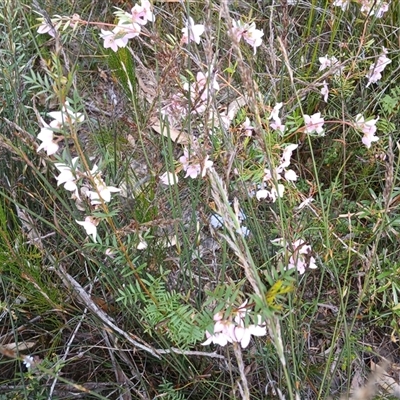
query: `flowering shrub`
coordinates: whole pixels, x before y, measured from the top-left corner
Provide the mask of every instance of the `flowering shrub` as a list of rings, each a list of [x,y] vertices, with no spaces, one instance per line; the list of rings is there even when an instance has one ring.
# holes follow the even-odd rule
[[[36,151],[42,167],[50,177],[49,183],[68,211],[61,216],[86,235],[87,248],[79,249],[79,255],[100,266],[89,280],[97,283],[113,272],[118,281],[110,291],[110,298],[117,294],[116,302],[139,316],[130,329],[153,341],[145,351],[156,357],[178,351],[175,346],[194,347],[205,336],[204,347],[213,344],[234,349],[242,384],[245,380],[239,350],[248,348],[252,340],[260,347],[273,347],[288,378],[286,356],[294,339],[283,341],[280,326],[294,322],[309,281],[321,277],[322,264],[332,268],[334,251],[362,259],[363,273],[368,265],[353,232],[342,234],[358,218],[374,232],[381,232],[381,211],[366,216],[365,199],[353,201],[353,187],[360,187],[354,176],[365,176],[344,165],[354,157],[365,171],[386,152],[388,132],[395,131],[388,116],[383,114],[376,91],[382,91],[396,56],[390,47],[380,47],[363,33],[359,48],[344,38],[331,46],[321,46],[317,40],[304,41],[304,54],[291,44],[291,32],[276,36],[274,20],[259,17],[255,11],[246,17],[222,4],[200,19],[190,2],[165,36],[159,30],[165,10],[157,3],[141,0],[128,11],[116,9],[114,23],[86,21],[77,16],[42,19],[37,31],[57,46],[82,27],[93,32],[106,52],[103,59],[113,65],[113,82],[124,84],[132,110],[121,101],[112,112],[103,110],[84,100],[85,111],[65,100],[72,90],[73,74],[50,62],[42,64],[50,80],[48,86],[61,104],[52,112],[39,116]],[[332,0],[325,9],[315,6],[315,12],[327,14],[333,37],[346,13],[373,30],[371,21],[385,17],[391,3],[382,1]],[[120,139],[115,133],[113,150],[105,144],[93,155],[82,139],[99,118],[100,112],[130,129],[129,136]],[[282,27],[292,26],[292,15],[306,7],[304,2],[289,0],[271,7],[271,15],[282,11]],[[382,209],[392,207],[391,190],[375,196]],[[313,339],[300,322],[294,327],[310,344]],[[273,307],[277,295],[285,296],[282,307]],[[297,288],[301,289],[288,301],[289,287]],[[237,298],[252,298],[252,304],[247,300],[236,308]],[[387,168],[385,181],[393,180],[394,173]],[[389,114],[396,114],[397,102],[393,100]],[[161,343],[166,348],[153,350],[153,342]],[[208,309],[214,310],[211,330]],[[122,335],[116,330],[128,342],[135,334]],[[256,346],[245,355],[253,358]],[[179,283],[181,292],[169,290]],[[141,161],[130,162],[141,152]],[[55,227],[59,227],[58,215],[54,214]],[[25,357],[27,369],[34,365]],[[88,309],[103,315],[92,305]],[[353,209],[341,211],[349,203]],[[302,386],[296,380],[293,389]],[[142,70],[153,72],[146,77]],[[217,33],[216,21],[222,25]],[[372,106],[363,100],[371,98]],[[103,258],[94,260],[98,252]]]

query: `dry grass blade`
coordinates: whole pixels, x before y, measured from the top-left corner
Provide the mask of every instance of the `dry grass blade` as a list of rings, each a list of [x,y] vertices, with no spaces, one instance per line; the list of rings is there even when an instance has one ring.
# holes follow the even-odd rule
[[[70,275],[66,272],[65,268],[60,265],[59,267],[54,269],[57,274],[62,280],[64,282],[65,286],[71,288],[73,292],[88,309],[92,312],[108,327],[123,337],[131,344],[136,347],[149,353],[155,357],[160,359],[160,357],[156,350],[149,345],[144,345],[133,339],[132,339],[131,335],[124,331],[113,323],[108,315],[95,304],[89,295],[79,283]]]

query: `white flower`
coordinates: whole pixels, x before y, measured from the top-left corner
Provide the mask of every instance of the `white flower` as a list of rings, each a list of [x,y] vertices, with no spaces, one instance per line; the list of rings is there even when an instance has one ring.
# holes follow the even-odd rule
[[[309,269],[314,269],[318,268],[316,264],[315,258],[311,254],[312,250],[310,245],[306,245],[304,240],[300,239],[292,243],[293,252],[289,260],[289,265],[288,263],[287,269],[297,269],[300,275],[304,274],[306,267],[311,268]]]
[[[95,190],[91,191],[90,190],[86,192],[87,197],[91,200],[91,205],[96,205],[101,204],[101,199],[105,202],[111,202],[111,193],[121,192],[122,189],[117,188],[112,186],[107,186],[103,179],[101,177],[101,171],[98,170],[98,166],[95,164],[89,174],[93,177],[93,183]]]
[[[297,144],[289,144],[289,145],[285,147],[282,154],[280,167],[286,168],[287,167],[290,165],[290,160],[294,150],[295,150],[299,147],[298,146]]]
[[[276,104],[271,111],[270,115],[268,119],[270,120],[271,119],[275,120],[275,119],[279,118],[279,112],[283,105],[283,104],[281,101],[280,103],[276,103]]]
[[[106,203],[111,201],[111,193],[121,192],[121,189],[111,186],[106,186],[104,182],[102,183],[101,184],[99,179],[97,179],[96,187],[97,187],[98,192],[93,191],[89,191],[88,190],[87,195],[91,201],[92,206],[93,205],[97,205],[102,203],[101,202],[100,198]]]
[[[76,220],[77,221],[75,222],[84,227],[85,231],[88,236],[92,235],[93,237],[93,241],[96,242],[97,230],[97,226],[99,222],[95,218],[91,216],[87,216],[84,221],[80,221]]]
[[[29,370],[35,363],[34,358],[31,356],[24,356],[23,359],[23,363],[26,367]]]
[[[275,187],[272,187],[271,190],[271,194],[272,202],[274,202],[278,199],[276,198],[282,198],[285,190],[285,186],[282,184],[277,184],[275,189]]]
[[[49,125],[45,124],[47,125],[41,129],[40,133],[38,134],[37,138],[42,141],[41,145],[38,147],[37,152],[38,152],[43,149],[45,150],[48,156],[55,154],[58,150],[59,149],[59,145],[54,141],[54,134]]]
[[[75,112],[69,104],[70,103],[66,102],[65,103],[60,111],[55,111],[47,113],[54,120],[49,125],[55,129],[60,129],[63,125],[68,124],[72,124],[79,123],[84,121],[84,114]]]
[[[350,4],[350,0],[335,0],[333,3],[334,6],[339,6],[344,11],[346,11]]]
[[[288,169],[290,170],[286,170],[284,174],[286,180],[289,181],[296,181],[298,176],[297,175],[292,169]]]
[[[242,348],[246,348],[250,342],[251,335],[258,336],[266,336],[266,326],[262,321],[261,316],[257,315],[257,324],[251,324],[246,328],[244,323],[248,310],[246,307],[248,301],[247,300],[235,310],[233,314],[226,319],[224,319],[224,312],[222,311],[215,314],[213,318],[215,322],[214,327],[214,332],[212,335],[207,331],[205,332],[207,340],[201,344],[204,345],[208,345],[212,343],[224,346],[228,343],[240,343]]]
[[[139,250],[143,250],[147,248],[148,246],[147,242],[140,236],[139,238],[139,242],[137,246],[138,251]]]
[[[300,210],[305,207],[310,205],[314,200],[314,198],[310,197],[306,199],[302,202],[301,202],[297,208],[299,209],[297,210]]]
[[[241,126],[245,133],[245,135],[251,137],[254,130],[254,127],[252,126],[250,121],[248,117],[247,116],[245,120],[242,124],[242,126]]]
[[[173,172],[165,172],[164,174],[159,177],[162,184],[163,183],[165,185],[172,185],[177,184],[179,180],[177,175]]]
[[[61,163],[55,163],[55,167],[60,171],[60,173],[56,178],[57,182],[57,186],[64,184],[64,188],[68,191],[75,191],[75,195],[79,200],[79,193],[78,188],[76,184],[76,178],[70,167],[68,165]],[[72,161],[73,166],[75,164],[78,158],[79,157],[75,157]]]
[[[187,44],[190,42],[188,41],[193,41],[197,44],[201,43],[200,42],[200,37],[204,32],[205,28],[203,24],[194,24],[194,20],[190,17],[189,18],[185,28],[182,28],[182,32],[183,34],[182,39],[182,43]]]

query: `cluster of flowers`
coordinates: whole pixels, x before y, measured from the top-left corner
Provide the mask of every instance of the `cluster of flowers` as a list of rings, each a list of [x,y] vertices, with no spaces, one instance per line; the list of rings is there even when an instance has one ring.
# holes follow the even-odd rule
[[[228,343],[240,343],[242,348],[246,348],[250,344],[251,335],[260,337],[266,335],[266,326],[260,315],[257,315],[257,324],[251,324],[245,327],[245,319],[249,317],[249,310],[246,306],[249,300],[247,300],[237,308],[227,317],[225,316],[226,312],[222,311],[215,314],[213,318],[214,322],[214,326],[213,333],[206,331],[206,341],[201,344],[204,345],[208,345],[212,343],[224,346]]]
[[[100,37],[104,40],[104,48],[111,48],[115,53],[120,48],[125,47],[130,39],[137,37],[141,32],[141,27],[146,25],[149,21],[153,23],[155,19],[152,11],[150,2],[147,0],[141,0],[141,4],[136,4],[131,10],[131,14],[122,10],[119,10],[114,13],[118,18],[117,26],[112,31],[101,29]]]
[[[328,57],[330,56],[327,55],[323,57],[319,57],[320,67],[319,66],[319,71],[323,71],[329,68],[333,71],[330,71],[335,75],[340,75],[343,71],[344,67],[335,56]]]
[[[189,113],[189,108],[192,114],[202,114],[207,109],[207,105],[212,94],[220,90],[220,88],[215,76],[211,78],[208,71],[205,75],[203,72],[199,71],[196,76],[196,80],[191,83],[185,82],[182,86],[185,93],[177,93],[173,94],[161,111],[162,116],[166,118],[172,127],[179,126],[181,122]]]
[[[196,140],[195,142],[194,140],[193,145],[190,149],[188,147],[184,147],[183,151],[183,155],[179,158],[180,168],[179,166],[176,172],[167,172],[166,172],[159,177],[161,182],[166,185],[170,185],[177,184],[179,180],[177,174],[182,168],[185,173],[185,178],[189,177],[195,179],[199,176],[204,178],[207,172],[213,165],[213,161],[209,160],[209,155],[199,156],[194,148],[197,148],[200,155],[199,146]]]
[[[184,152],[183,156],[181,156],[179,160],[181,164],[183,169],[186,173],[185,178],[188,177],[194,179],[198,176],[204,177],[208,169],[212,167],[213,163],[209,158],[207,154],[201,161],[194,150],[190,151],[188,148],[184,148]]]
[[[48,124],[41,118],[41,122],[43,126],[40,132],[37,137],[42,142],[36,151],[38,152],[43,149],[49,156],[54,154],[58,151],[59,147],[58,143],[62,138],[54,135],[55,132],[63,130],[65,128],[69,128],[71,125],[83,122],[84,120],[84,114],[75,112],[69,104],[70,103],[66,102],[60,111],[49,112],[48,114],[53,120]]]
[[[378,81],[382,78],[382,74],[381,74],[386,67],[387,65],[391,63],[391,60],[385,55],[388,53],[386,48],[382,46],[382,53],[378,58],[378,59],[375,63],[370,66],[369,71],[367,74],[368,82],[366,86],[367,88],[371,83],[375,83]]]
[[[89,201],[95,210],[102,202],[107,203],[111,201],[112,193],[120,192],[121,189],[111,186],[107,186],[102,177],[102,173],[95,164],[89,172],[83,172],[79,171],[79,157],[72,158],[71,165],[63,163],[55,163],[55,167],[61,172],[56,178],[57,182],[57,186],[64,185],[64,189],[68,191],[73,192],[72,197],[76,202],[77,208],[82,211],[86,210],[80,195],[85,196]],[[92,236],[94,242],[96,242],[97,232],[97,227],[99,220],[93,216],[86,216],[83,221],[76,220],[76,223],[83,226],[88,236]],[[85,181],[79,188],[78,181]]]
[[[279,116],[279,112],[283,105],[283,103],[277,103],[273,108],[269,117],[269,120],[272,120],[271,124],[270,122],[270,126],[273,130],[277,130],[283,134],[284,133],[286,128],[284,124],[283,125],[281,119]]]
[[[237,231],[237,233],[245,237],[249,236],[250,232],[250,231],[246,226],[242,225],[242,221],[243,223],[247,218],[246,214],[244,213],[242,209],[238,208],[236,209],[235,210],[236,218],[239,223],[240,227]],[[220,215],[215,213],[212,213],[209,220],[211,226],[215,229],[219,229],[223,227],[225,224],[224,218]]]
[[[250,24],[249,23],[245,23],[240,20],[237,21],[233,20],[233,25],[231,31],[232,36],[238,44],[242,38],[250,45],[254,48],[254,54],[256,54],[257,49],[262,43],[262,36],[264,35],[263,30],[256,29],[256,26],[254,22]]]
[[[72,159],[70,164],[58,162],[54,164],[60,173],[56,176],[57,186],[63,185],[64,189],[72,193],[72,197],[76,202],[77,208],[82,211],[86,211],[81,195],[85,196],[93,207],[95,208],[103,202],[107,203],[111,201],[111,193],[119,192],[122,190],[112,186],[107,186],[102,178],[102,174],[97,165],[95,164],[90,172],[83,172],[79,170],[79,158],[76,157]],[[36,151],[45,150],[48,156],[55,154],[59,148],[58,142],[64,137],[65,133],[72,125],[83,122],[84,118],[84,114],[75,112],[67,101],[63,106],[61,111],[47,113],[53,120],[48,124],[42,119],[43,127],[37,137],[42,142]],[[83,226],[88,236],[92,235],[94,241],[96,241],[98,220],[92,216],[88,216],[82,221],[76,221],[78,224]],[[54,131],[59,132],[61,136],[55,137]],[[78,187],[78,182],[85,182]]]
[[[297,175],[294,170],[286,168],[290,166],[290,159],[294,151],[299,146],[296,144],[289,144],[283,151],[280,162],[279,166],[273,170],[267,169],[264,170],[265,174],[263,179],[263,183],[259,189],[255,194],[258,200],[265,199],[274,202],[276,201],[278,197],[282,197],[285,190],[285,186],[279,182],[282,178],[282,174],[286,181],[297,181]]]
[[[319,267],[317,267],[315,258],[312,255],[312,250],[311,246],[306,244],[306,243],[303,239],[299,239],[294,242],[290,244],[286,242],[283,238],[279,238],[271,241],[274,244],[276,244],[285,248],[285,250],[290,252],[290,256],[288,266],[287,264],[286,269],[296,269],[300,275],[304,274],[307,268],[311,269],[315,269]]]
[[[389,9],[390,3],[382,0],[354,0],[361,5],[360,11],[365,14],[369,15],[373,15],[378,18],[381,18]],[[341,7],[342,10],[345,11],[348,9],[352,0],[334,0],[333,5],[336,6]]]
[[[355,119],[355,123],[354,126],[357,130],[361,130],[364,134],[364,135],[362,139],[362,143],[368,148],[372,147],[371,146],[372,142],[378,141],[379,139],[375,134],[377,129],[376,124],[379,118],[379,117],[375,119],[370,119],[366,121],[362,115],[363,114],[358,114]]]

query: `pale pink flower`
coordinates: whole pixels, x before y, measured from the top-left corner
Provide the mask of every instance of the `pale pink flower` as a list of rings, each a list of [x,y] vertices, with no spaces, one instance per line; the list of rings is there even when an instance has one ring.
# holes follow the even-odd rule
[[[329,93],[329,90],[327,82],[324,79],[323,84],[323,85],[320,91],[321,95],[322,95],[325,102],[327,102]]]
[[[283,105],[282,101],[281,103],[277,103],[273,108],[268,119],[271,120],[271,119],[274,121],[269,124],[272,129],[280,131],[282,133],[284,133],[285,129],[285,125],[284,124],[283,125],[279,116],[279,112]]]
[[[323,57],[319,57],[320,66],[319,71],[322,71],[330,67],[338,62],[337,58],[333,56],[331,57],[330,57],[327,55]]]
[[[136,37],[140,35],[141,30],[141,26],[139,24],[133,23],[119,23],[112,31],[114,35],[114,40],[119,44],[119,39],[121,41],[121,45],[118,46],[120,47],[125,47],[128,40]],[[122,42],[125,43],[125,46],[122,45]]]
[[[219,91],[220,87],[217,81],[215,75],[212,80],[209,77],[209,73],[204,74],[203,72],[199,71],[196,76],[197,86],[195,90],[202,96],[200,96],[201,100],[205,101],[208,99],[209,93],[210,92],[215,91]]]
[[[208,169],[209,169],[213,166],[213,162],[210,160],[208,154],[203,161],[203,164],[201,172],[202,177],[204,177],[206,174]]]
[[[377,9],[375,11],[375,15],[378,19],[379,18],[383,17],[384,13],[386,13],[389,9],[389,3],[383,2],[381,2]]]
[[[259,47],[262,43],[262,37],[264,34],[263,30],[256,29],[256,26],[254,22],[253,23],[249,25],[246,31],[244,32],[243,37],[244,40],[253,47],[254,51],[254,54],[256,54],[257,47]]]
[[[208,154],[204,159],[202,163],[200,163],[193,153],[193,157],[190,156],[188,151],[185,147],[183,156],[181,156],[179,160],[183,167],[183,169],[186,173],[185,178],[188,177],[195,179],[198,175],[205,176],[208,169],[212,167],[213,163],[209,158]]]
[[[362,4],[360,11],[366,14],[370,14],[373,13],[377,18],[381,18],[384,14],[386,12],[389,10],[389,3],[386,2],[381,0],[361,0],[361,4]]]
[[[378,81],[382,78],[382,74],[381,74],[386,67],[387,65],[391,63],[391,61],[386,55],[388,50],[384,47],[382,47],[383,51],[376,62],[370,66],[369,71],[366,76],[368,78],[368,82],[366,86],[367,88],[371,83],[375,83]]]
[[[182,31],[183,35],[181,40],[183,44],[187,44],[190,42],[188,41],[193,41],[197,44],[199,44],[201,39],[200,37],[204,32],[205,28],[203,24],[194,24],[194,20],[190,17],[189,18],[185,28],[182,28]]]
[[[56,37],[56,31],[54,26],[53,26],[44,19],[37,31],[39,34],[43,34],[47,33],[54,38]]]
[[[99,222],[97,219],[91,216],[87,216],[84,221],[80,221],[76,220],[76,223],[84,227],[85,231],[88,236],[92,235],[94,243],[95,241],[96,243],[97,230],[97,226]]]
[[[321,112],[317,112],[319,113],[316,113],[311,116],[304,114],[303,119],[304,117],[305,125],[305,133],[311,133],[316,132],[317,134],[322,136],[323,130],[324,120],[321,116]]]
[[[319,71],[322,71],[329,68],[332,68],[333,73],[337,75],[341,73],[344,67],[340,65],[340,64],[338,60],[335,56],[330,57],[327,55],[324,57],[319,57],[320,66]]]
[[[196,76],[196,81],[189,85],[190,84],[186,82],[183,86],[183,90],[190,92],[191,102],[195,107],[193,111],[200,113],[204,112],[206,109],[206,104],[211,94],[219,90],[220,88],[215,76],[211,80],[209,77],[209,73],[204,74],[203,72],[199,71]]]
[[[365,134],[374,135],[377,129],[376,124],[379,119],[379,117],[376,119],[370,119],[367,121],[365,121],[364,116],[363,118],[362,114],[358,114],[355,119],[355,127],[360,130]]]
[[[318,268],[315,258],[311,255],[312,253],[312,249],[310,245],[306,245],[306,242],[302,239],[297,240],[290,245],[282,238],[278,238],[270,241],[284,247],[291,252],[288,265],[285,269],[297,269],[298,273],[301,275],[305,273],[306,268],[314,269]]]
[[[270,123],[270,127],[273,129],[282,133],[284,133],[284,132],[286,128],[285,124],[282,124],[281,119],[279,117],[274,120],[274,121]]]
[[[185,178],[188,177],[192,177],[190,178],[195,179],[200,173],[201,169],[200,164],[191,164],[190,159],[189,153],[188,149],[184,148],[184,153],[179,159],[179,161],[182,165],[183,169],[186,173]]]
[[[155,18],[151,8],[151,3],[147,0],[141,0],[141,5],[136,4],[131,10],[132,20],[133,23],[141,25],[145,25],[148,21],[154,22]]]
[[[300,275],[304,274],[307,267],[311,269],[315,269],[319,267],[317,267],[315,257],[311,256],[312,250],[310,245],[306,245],[304,240],[300,239],[292,243],[293,254],[291,255],[287,269],[297,269]]]
[[[363,139],[362,137],[362,142],[368,149],[371,147],[372,143],[378,141],[379,137],[375,136],[375,134],[377,129],[376,124],[379,118],[375,119],[371,119],[367,121],[366,122],[364,118],[361,113],[356,116],[355,126],[356,129],[361,130],[364,134]]]
[[[254,48],[254,54],[256,54],[257,47],[259,47],[262,43],[262,36],[264,35],[263,30],[256,29],[256,26],[254,22],[252,24],[244,23],[240,20],[237,21],[233,20],[233,25],[231,31],[233,37],[236,42],[240,42],[241,38],[242,38],[249,44]]]
[[[252,126],[250,121],[248,117],[247,116],[245,120],[242,124],[241,127],[245,134],[245,136],[247,136],[251,137],[254,130],[254,127]]]
[[[369,149],[371,147],[372,143],[378,141],[379,139],[380,138],[374,135],[364,135],[362,139],[362,143]]]
[[[283,103],[281,101],[280,103],[276,103],[272,110],[271,111],[270,115],[268,119],[270,120],[271,119],[275,120],[275,119],[279,118],[279,112],[282,107],[283,107]]]
[[[116,26],[113,31],[109,31],[101,29],[100,37],[104,40],[104,48],[111,48],[115,53],[120,48],[126,47],[129,39],[138,36],[140,32],[140,25],[136,24],[122,24]]]
[[[241,20],[236,21],[234,20],[232,21],[233,25],[231,30],[231,34],[236,42],[239,43],[243,36],[245,32],[248,27],[248,24],[243,23]]]

